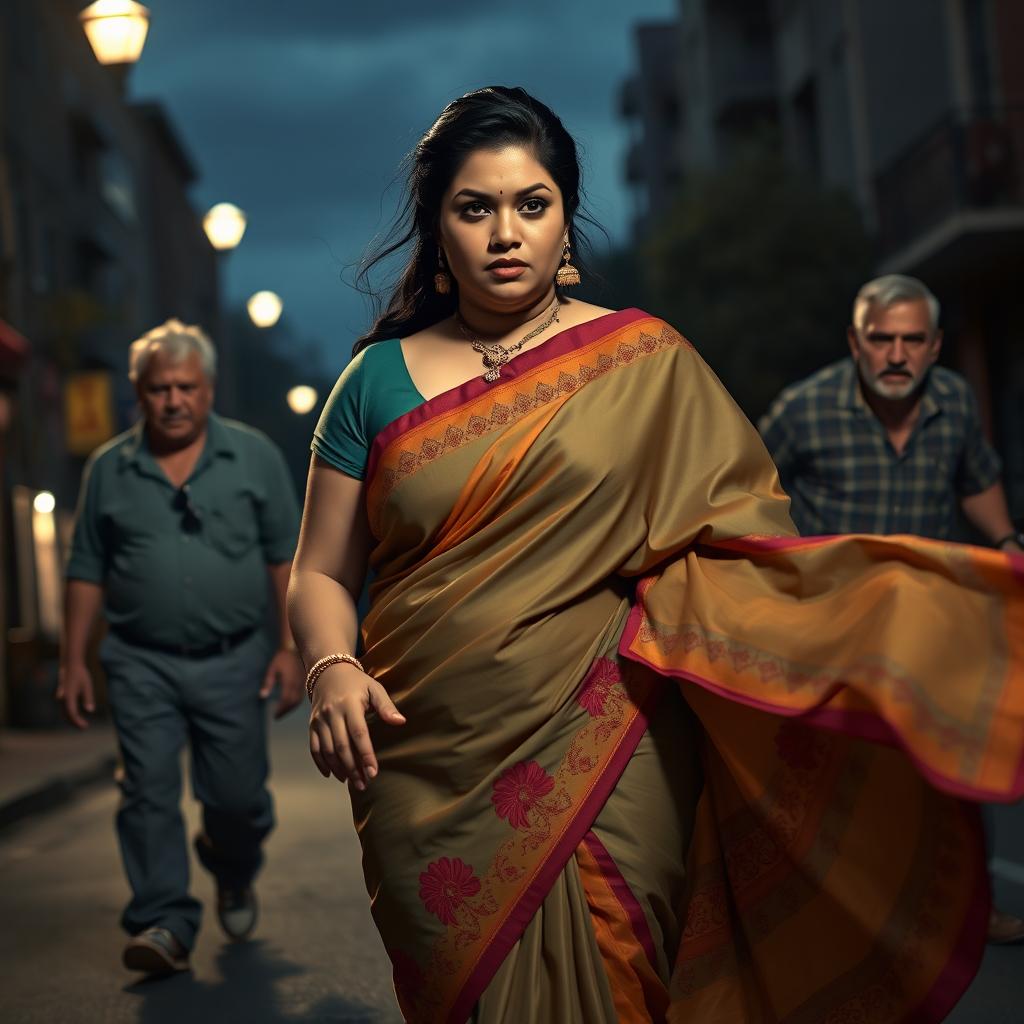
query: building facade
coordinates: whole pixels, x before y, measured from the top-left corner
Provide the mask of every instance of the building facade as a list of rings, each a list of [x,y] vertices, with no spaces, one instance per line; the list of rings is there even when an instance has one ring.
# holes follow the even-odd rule
[[[676,28],[677,132],[660,149],[671,153],[674,178],[726,166],[736,146],[766,125],[775,126],[787,159],[823,184],[845,190],[855,198],[875,246],[877,273],[901,272],[925,279],[942,303],[948,362],[971,380],[989,430],[1004,457],[1011,510],[1019,522],[1024,515],[1024,349],[1016,335],[1024,314],[1019,268],[1024,265],[1024,6],[1015,0],[754,0],[680,0]],[[636,146],[629,152],[627,177],[639,193],[637,208],[650,209],[659,172],[644,162],[662,158]],[[653,88],[653,75],[641,43],[635,93]],[[649,108],[639,104],[624,111],[637,121],[634,137],[658,133],[648,126]],[[642,238],[650,222],[639,219],[637,238]]]
[[[0,321],[27,340],[27,354],[1,384],[8,396],[9,422],[0,435],[0,523],[4,523],[2,571],[5,600],[0,685],[0,720],[36,722],[50,714],[59,610],[51,607],[59,591],[50,577],[61,570],[62,550],[85,456],[94,446],[128,425],[135,403],[126,375],[129,342],[171,314],[216,328],[218,312],[217,264],[187,192],[197,173],[165,113],[156,103],[136,104],[126,99],[123,69],[104,68],[95,59],[77,17],[81,4],[68,0],[6,0],[0,7]]]

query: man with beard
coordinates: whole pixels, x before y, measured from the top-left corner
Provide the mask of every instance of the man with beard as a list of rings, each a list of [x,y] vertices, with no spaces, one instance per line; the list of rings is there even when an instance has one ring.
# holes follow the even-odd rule
[[[212,414],[216,352],[202,330],[171,319],[131,345],[130,372],[143,417],[136,426],[93,453],[85,468],[67,577],[58,697],[70,722],[83,729],[94,706],[93,684],[86,662],[89,635],[102,608],[109,627],[100,652],[123,763],[122,800],[116,820],[121,853],[133,895],[121,918],[131,937],[123,956],[125,967],[161,975],[186,968],[199,925],[201,905],[188,893],[189,859],[180,806],[180,753],[190,743],[192,788],[203,809],[203,826],[194,843],[198,858],[216,880],[218,918],[230,939],[246,939],[256,924],[256,903],[252,883],[262,861],[262,842],[273,826],[272,800],[265,784],[268,770],[263,699],[280,683],[279,718],[302,698],[304,673],[288,628],[284,602],[297,533],[298,509],[283,454],[262,433]],[[280,626],[279,647],[271,657],[262,629],[268,588],[275,596]]]
[[[852,358],[844,358],[783,391],[758,426],[778,468],[781,481],[791,500],[791,516],[802,535],[857,533],[909,534],[950,540],[956,527],[958,505],[967,519],[994,547],[1020,553],[1023,539],[1011,523],[1001,479],[1001,461],[984,436],[974,398],[964,378],[936,364],[942,344],[938,301],[922,281],[893,273],[864,284],[853,303],[853,322],[846,332]],[[988,939],[999,944],[1024,940],[1024,920],[993,909]]]

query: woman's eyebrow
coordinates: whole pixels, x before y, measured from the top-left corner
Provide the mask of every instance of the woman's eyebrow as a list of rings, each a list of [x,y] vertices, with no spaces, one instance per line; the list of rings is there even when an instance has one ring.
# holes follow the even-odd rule
[[[463,196],[480,199],[490,199],[494,198],[492,194],[479,190],[468,188],[463,188],[452,198],[457,198]],[[541,182],[539,182],[515,192],[516,197],[521,197],[538,190],[551,191],[550,187]]]

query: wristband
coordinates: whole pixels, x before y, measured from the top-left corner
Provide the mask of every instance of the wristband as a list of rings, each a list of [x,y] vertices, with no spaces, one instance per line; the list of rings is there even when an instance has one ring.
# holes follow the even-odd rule
[[[995,542],[995,547],[1001,549],[1007,542],[1013,542],[1024,549],[1024,533],[1016,532],[1016,531],[1006,535]]]

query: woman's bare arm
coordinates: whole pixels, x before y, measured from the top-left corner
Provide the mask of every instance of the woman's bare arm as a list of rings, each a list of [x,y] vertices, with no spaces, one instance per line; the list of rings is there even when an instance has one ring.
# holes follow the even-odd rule
[[[311,463],[301,529],[288,592],[289,623],[306,667],[332,653],[355,653],[358,631],[356,605],[365,579],[371,536],[365,510],[364,484],[314,457]],[[366,725],[366,712],[372,708],[386,723],[400,725],[404,720],[382,686],[353,666],[343,663],[324,670],[316,685],[310,722],[310,752],[323,776],[331,774],[362,789],[379,770]]]

